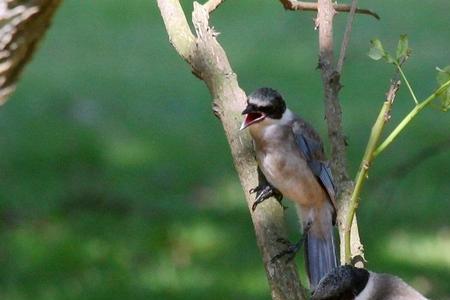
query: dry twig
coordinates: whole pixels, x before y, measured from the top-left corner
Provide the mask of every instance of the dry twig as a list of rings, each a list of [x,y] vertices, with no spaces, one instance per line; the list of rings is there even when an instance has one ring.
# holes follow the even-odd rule
[[[351,8],[349,13],[345,30],[344,35],[342,42],[339,56],[338,61],[336,66],[336,70],[342,77],[342,70],[346,54],[347,49],[349,44],[351,35],[353,22],[356,10],[357,10],[357,0],[352,0]]]
[[[280,0],[283,5],[285,9],[289,10],[312,11],[318,11],[318,3],[316,2],[308,2],[293,0]],[[342,4],[333,4],[333,7],[335,11],[340,12],[349,12],[351,11],[351,7],[350,5]],[[369,15],[375,17],[376,19],[380,19],[380,17],[376,13],[371,11],[367,9],[362,9],[356,8],[355,13]]]

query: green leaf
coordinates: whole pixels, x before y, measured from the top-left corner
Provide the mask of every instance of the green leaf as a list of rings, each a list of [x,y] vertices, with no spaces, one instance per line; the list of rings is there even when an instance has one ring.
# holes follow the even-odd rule
[[[439,85],[440,86],[441,86],[450,80],[450,66],[446,66],[448,67],[442,68],[444,69],[436,68],[438,72],[437,77],[437,81]],[[447,87],[446,89],[442,91],[439,95],[439,97],[441,101],[441,108],[444,112],[450,109],[450,87]]]
[[[386,53],[380,40],[375,38],[370,41],[371,45],[372,45],[370,49],[369,50],[368,56],[374,60],[379,60],[385,56],[386,54]]]
[[[371,47],[369,50],[368,56],[374,60],[379,60],[382,58],[388,63],[395,63],[396,61],[388,52],[384,50],[384,48],[380,40],[376,38],[371,40]]]
[[[390,54],[386,52],[384,56],[383,57],[386,61],[386,62],[390,63],[394,63],[396,61]]]
[[[400,61],[406,58],[410,55],[411,49],[409,48],[409,44],[407,35],[406,34],[402,34],[404,35],[401,35],[399,40],[396,52],[396,57],[397,61]]]

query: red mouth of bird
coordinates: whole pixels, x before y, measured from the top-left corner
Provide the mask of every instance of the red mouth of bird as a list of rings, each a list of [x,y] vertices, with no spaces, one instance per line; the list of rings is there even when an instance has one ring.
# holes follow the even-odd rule
[[[262,121],[266,116],[265,114],[257,112],[252,112],[247,114],[241,126],[240,130],[242,130],[255,123]]]

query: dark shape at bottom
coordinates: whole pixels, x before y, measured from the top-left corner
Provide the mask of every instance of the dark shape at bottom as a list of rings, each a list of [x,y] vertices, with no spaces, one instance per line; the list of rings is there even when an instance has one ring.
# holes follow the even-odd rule
[[[426,300],[425,297],[398,277],[390,274],[377,273],[347,265],[336,268],[330,272],[319,282],[312,295],[311,300],[350,300],[354,299],[381,300]]]

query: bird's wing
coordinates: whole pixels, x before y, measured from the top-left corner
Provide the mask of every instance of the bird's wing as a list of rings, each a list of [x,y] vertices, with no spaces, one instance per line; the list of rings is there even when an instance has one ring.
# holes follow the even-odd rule
[[[313,173],[318,179],[327,192],[333,205],[336,210],[336,204],[335,200],[336,196],[336,189],[330,168],[327,161],[326,162],[322,143],[319,136],[309,124],[299,119],[297,119],[292,125],[293,134],[298,148],[306,160],[309,167]]]

